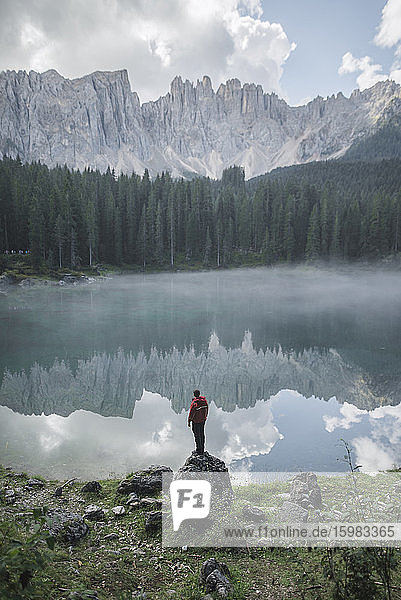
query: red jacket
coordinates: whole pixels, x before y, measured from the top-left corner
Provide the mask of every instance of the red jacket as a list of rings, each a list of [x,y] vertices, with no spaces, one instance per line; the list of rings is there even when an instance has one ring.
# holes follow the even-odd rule
[[[188,425],[191,421],[194,423],[200,423],[205,422],[208,414],[208,404],[205,397],[199,396],[199,398],[193,397],[188,417]]]

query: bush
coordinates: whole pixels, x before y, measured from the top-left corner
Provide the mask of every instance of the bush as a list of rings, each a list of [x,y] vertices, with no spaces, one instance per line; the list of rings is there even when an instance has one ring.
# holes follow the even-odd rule
[[[13,523],[0,523],[0,597],[9,600],[18,600],[34,597],[34,575],[45,568],[49,555],[49,550],[54,550],[54,540],[47,530],[52,521],[47,516],[47,508],[39,509],[33,509],[33,515],[29,515],[24,525],[17,526]]]

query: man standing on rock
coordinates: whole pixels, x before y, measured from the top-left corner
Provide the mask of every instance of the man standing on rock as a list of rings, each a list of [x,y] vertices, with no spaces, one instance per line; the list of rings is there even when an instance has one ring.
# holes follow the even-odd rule
[[[188,417],[188,427],[190,427],[191,423],[196,445],[196,454],[204,454],[205,437],[204,428],[208,413],[208,404],[204,396],[200,396],[200,390],[194,390],[194,396],[192,400]]]

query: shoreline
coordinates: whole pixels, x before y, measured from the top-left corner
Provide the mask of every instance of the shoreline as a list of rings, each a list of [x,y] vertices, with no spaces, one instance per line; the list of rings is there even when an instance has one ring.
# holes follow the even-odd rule
[[[84,271],[69,273],[52,277],[38,273],[19,273],[18,276],[6,270],[0,276],[0,294],[4,294],[8,290],[20,288],[67,286],[74,287],[91,284],[121,276],[132,275],[154,275],[161,274],[226,272],[243,269],[250,270],[262,269],[275,270],[293,270],[316,271],[320,270],[331,271],[347,271],[354,269],[369,271],[374,270],[401,272],[401,256],[390,259],[383,259],[376,261],[359,260],[354,262],[346,261],[306,261],[295,263],[280,262],[272,264],[254,264],[244,263],[214,267],[182,266],[172,269],[170,267],[162,268],[153,267],[145,270],[128,266],[120,267],[108,267],[103,274],[89,274]]]
[[[0,293],[8,288],[23,287],[27,288],[36,286],[77,285],[92,283],[120,275],[144,275],[151,274],[200,273],[229,271],[239,269],[251,269],[264,268],[273,270],[277,269],[336,270],[345,270],[353,268],[368,270],[374,269],[389,270],[401,270],[401,253],[378,259],[358,259],[354,261],[344,260],[326,260],[322,258],[314,260],[307,260],[295,262],[278,261],[274,263],[267,264],[258,256],[252,254],[250,261],[235,262],[225,265],[209,265],[178,263],[173,268],[169,265],[151,265],[145,268],[135,265],[113,265],[99,264],[92,267],[85,267],[81,270],[67,269],[36,271],[29,265],[23,265],[18,262],[22,257],[18,255],[7,255],[7,260],[17,261],[14,267],[6,266],[0,274]],[[21,259],[26,262],[26,256]]]

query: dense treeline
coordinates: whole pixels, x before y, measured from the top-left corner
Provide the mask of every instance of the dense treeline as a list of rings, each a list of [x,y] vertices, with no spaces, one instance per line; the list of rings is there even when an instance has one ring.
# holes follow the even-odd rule
[[[355,160],[374,161],[393,158],[401,158],[401,130],[399,118],[396,126],[394,118],[392,123],[386,124],[371,135],[363,138],[358,142],[353,144],[344,155],[344,160]]]
[[[142,268],[183,264],[221,266],[245,262],[249,256],[266,265],[281,261],[291,262],[319,258],[354,259],[363,257],[376,258],[398,252],[400,241],[401,201],[400,160],[386,161],[372,178],[372,165],[367,163],[349,164],[345,162],[318,163],[303,168],[314,170],[314,182],[299,168],[277,172],[245,185],[243,168],[233,167],[226,170],[218,183],[206,178],[173,180],[167,172],[151,180],[148,173],[117,176],[109,170],[103,174],[94,170],[72,171],[65,167],[50,169],[39,163],[24,165],[17,159],[4,158],[0,163],[0,250],[5,251],[29,249],[34,268],[77,268],[99,262],[115,265],[136,265]]]
[[[385,195],[397,193],[401,188],[401,160],[393,157],[392,159],[380,160],[333,160],[314,162],[275,169],[269,173],[252,179],[246,184],[253,191],[260,185],[268,181],[275,181],[284,185],[290,182],[296,182],[303,185],[308,184],[316,187],[320,190],[330,191],[349,200],[357,195],[362,198],[370,196],[373,191]]]

